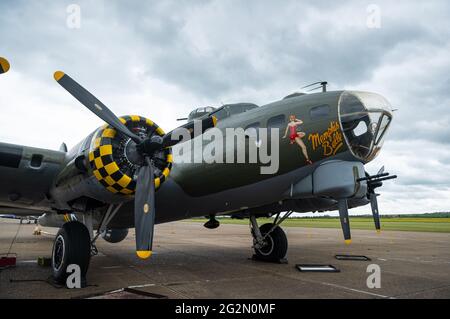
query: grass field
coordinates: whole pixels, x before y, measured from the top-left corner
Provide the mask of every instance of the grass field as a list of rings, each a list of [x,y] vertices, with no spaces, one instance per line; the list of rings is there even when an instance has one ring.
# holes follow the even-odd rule
[[[381,218],[381,222],[382,230],[429,232],[437,232],[450,233],[450,218],[403,218],[391,217],[389,218]],[[284,221],[283,223],[283,227],[297,227],[320,228],[341,228],[339,218],[292,218]],[[370,230],[374,229],[374,223],[372,218],[362,217],[350,217],[350,224],[352,229]],[[241,220],[228,218],[219,218],[220,222],[224,224],[239,224],[246,225],[249,223],[248,219]],[[273,219],[267,218],[257,219],[260,225],[274,221]],[[190,222],[199,222],[204,223],[207,219],[191,219]]]

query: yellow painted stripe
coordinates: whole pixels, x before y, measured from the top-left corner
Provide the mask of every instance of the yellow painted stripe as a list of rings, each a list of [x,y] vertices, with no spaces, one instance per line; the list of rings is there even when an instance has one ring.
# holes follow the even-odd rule
[[[139,122],[140,121],[140,117],[136,115],[132,115],[130,116],[132,121],[135,122]]]
[[[95,158],[94,163],[95,163],[95,167],[98,169],[102,168],[103,167],[103,163],[101,157],[97,157],[99,158]]]
[[[104,130],[102,134],[102,137],[107,138],[114,138],[116,134],[116,131],[114,129],[108,128]]]
[[[100,146],[100,156],[111,155],[112,153],[112,145],[104,145]]]
[[[112,192],[113,193],[117,193],[118,191],[114,188],[110,186],[108,186],[107,189],[108,190]]]
[[[134,191],[133,191],[129,189],[125,188],[126,189],[123,189],[119,192],[126,195],[130,195],[133,194]]]
[[[119,119],[123,125],[124,123],[125,125],[126,121],[124,118],[120,117]]]
[[[148,250],[150,251],[136,251],[137,256],[142,259],[147,259],[152,255],[152,251]]]
[[[161,181],[160,183],[160,178],[158,177],[159,178],[155,178],[154,183],[155,184],[155,188],[159,188]]]
[[[131,182],[131,178],[129,176],[125,175],[123,175],[121,179],[118,181],[117,182],[120,186],[126,188],[129,184]]]
[[[102,180],[103,178],[99,172],[97,171],[99,170],[94,170],[93,172],[94,176],[98,179],[96,180]]]
[[[154,124],[154,122],[148,119],[146,119],[146,124],[150,126],[153,126]]]
[[[94,143],[94,149],[98,148],[100,145],[101,139],[102,138],[99,137],[95,138]]]
[[[115,163],[117,162],[113,162],[109,164],[104,167],[108,174],[111,175],[119,170],[119,168],[117,164]]]
[[[90,162],[94,160],[94,153],[93,152],[89,152],[89,160]]]
[[[56,71],[54,74],[54,78],[57,82],[58,81],[65,75],[64,72],[60,71]]]
[[[167,178],[170,172],[171,171],[167,168],[165,168],[162,173],[165,177],[166,178]]]
[[[115,184],[117,182],[109,176],[108,176],[103,180],[107,181],[105,182],[108,183],[109,186],[111,186]]]
[[[168,154],[166,160],[168,161],[166,162],[172,163],[173,161],[173,155],[172,154]]]
[[[213,124],[215,127],[217,123],[217,118],[214,116],[212,116]]]
[[[163,130],[159,127],[156,129],[157,134],[161,135],[161,136],[165,134]]]

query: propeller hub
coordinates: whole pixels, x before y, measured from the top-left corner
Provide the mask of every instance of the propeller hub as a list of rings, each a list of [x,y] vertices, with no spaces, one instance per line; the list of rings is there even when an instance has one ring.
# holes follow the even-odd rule
[[[163,139],[161,136],[157,135],[152,135],[152,136],[136,146],[138,152],[142,155],[153,156],[154,153],[160,150],[163,146]]]
[[[125,143],[124,154],[130,163],[131,163],[138,166],[142,166],[144,163],[144,158],[141,153],[137,150],[137,144],[131,139],[130,139]]]

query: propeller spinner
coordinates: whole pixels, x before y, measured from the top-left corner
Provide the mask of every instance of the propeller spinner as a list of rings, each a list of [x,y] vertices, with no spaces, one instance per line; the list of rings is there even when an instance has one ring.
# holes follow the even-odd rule
[[[153,136],[145,139],[138,136],[130,131],[111,110],[93,95],[69,76],[61,71],[56,71],[54,75],[55,80],[74,97],[82,104],[112,127],[134,141],[137,145],[133,150],[136,156],[140,156],[144,158],[144,162],[137,174],[136,189],[134,201],[134,215],[136,235],[136,253],[139,258],[146,259],[150,257],[152,253],[152,247],[155,219],[155,194],[154,175],[155,167],[153,161],[154,154],[162,149],[173,146],[185,140],[178,138],[176,132],[182,128],[187,129],[190,133],[191,138],[201,134],[208,129],[216,125],[217,119],[213,116],[201,120],[201,129],[198,133],[194,128],[194,122],[190,122],[177,128],[161,137],[157,136]]]

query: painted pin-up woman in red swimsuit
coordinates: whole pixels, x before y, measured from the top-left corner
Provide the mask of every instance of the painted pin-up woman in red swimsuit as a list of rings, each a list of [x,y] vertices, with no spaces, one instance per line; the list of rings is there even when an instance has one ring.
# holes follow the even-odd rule
[[[303,132],[297,132],[297,126],[298,126],[304,123],[299,119],[297,119],[295,115],[290,115],[289,120],[289,122],[286,128],[285,134],[282,138],[286,138],[289,130],[289,134],[290,144],[294,144],[294,143],[298,144],[301,149],[304,156],[308,164],[312,164],[312,162],[309,158],[306,147],[302,139],[306,134]]]

